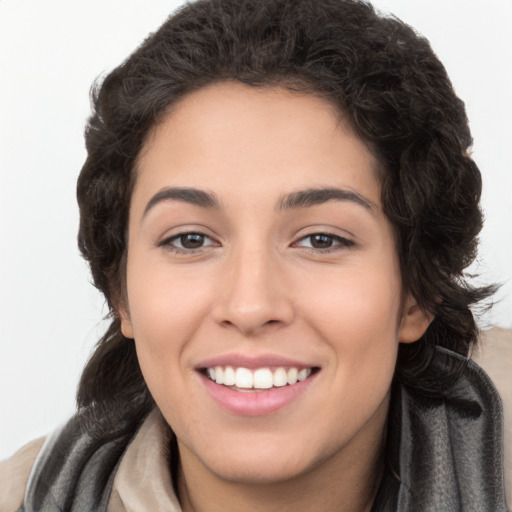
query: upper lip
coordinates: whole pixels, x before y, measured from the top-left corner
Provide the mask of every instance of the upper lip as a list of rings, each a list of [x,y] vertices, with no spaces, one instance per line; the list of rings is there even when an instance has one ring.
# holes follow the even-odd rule
[[[249,369],[253,369],[265,367],[286,367],[307,368],[311,368],[320,366],[313,363],[301,361],[283,356],[274,354],[264,354],[256,356],[252,356],[238,353],[232,353],[230,354],[225,354],[210,358],[202,361],[196,365],[196,369],[201,370],[207,368],[212,368],[216,366],[224,366],[241,367]]]

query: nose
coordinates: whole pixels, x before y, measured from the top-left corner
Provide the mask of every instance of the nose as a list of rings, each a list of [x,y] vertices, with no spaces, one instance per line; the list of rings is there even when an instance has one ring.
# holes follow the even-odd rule
[[[221,279],[216,304],[213,312],[216,322],[226,327],[231,327],[236,329],[246,336],[254,336],[287,325],[292,322],[294,315],[294,309],[291,290],[287,283],[282,267],[279,263],[279,257],[269,251],[257,250],[241,250],[226,262],[226,268],[225,279]]]

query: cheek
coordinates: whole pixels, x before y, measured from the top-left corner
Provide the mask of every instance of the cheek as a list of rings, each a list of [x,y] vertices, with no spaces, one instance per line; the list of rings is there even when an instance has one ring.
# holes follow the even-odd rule
[[[355,268],[337,281],[332,281],[328,288],[311,300],[306,314],[316,318],[315,322],[311,321],[324,341],[329,345],[332,354],[329,371],[332,372],[333,385],[345,392],[342,400],[353,400],[356,405],[365,395],[372,402],[381,400],[387,392],[394,372],[398,348],[399,314],[401,305],[400,294],[400,282],[392,266],[388,266],[389,272],[382,272],[377,266],[374,271],[367,267],[364,272],[357,272]]]
[[[190,342],[194,337],[201,324],[201,320],[208,309],[208,290],[187,279],[177,279],[165,266],[153,265],[139,265],[134,258],[127,270],[127,291],[129,302],[130,318],[133,330],[138,359],[142,372],[150,390],[157,402],[167,401],[173,399],[169,395],[169,390],[179,390],[175,395],[180,396],[179,388],[182,384],[180,377],[186,369],[184,365],[184,355]]]
[[[204,285],[200,286],[196,279],[188,279],[185,272],[178,273],[169,271],[168,265],[158,263],[141,265],[134,258],[132,266],[128,267],[127,290],[129,301],[130,316],[136,340],[142,343],[153,345],[155,349],[169,347],[170,340],[179,345],[180,339],[191,335],[203,311],[207,310],[209,291]]]
[[[395,342],[398,338],[399,316],[401,305],[401,296],[400,279],[393,267],[382,265],[388,272],[377,267],[350,268],[336,276],[331,275],[327,285],[319,289],[315,282],[311,282],[310,290],[304,289],[303,296],[308,298],[308,303],[303,306],[305,314],[318,319],[317,324],[350,339],[359,339],[363,345],[374,342],[376,338],[387,338],[392,337]]]

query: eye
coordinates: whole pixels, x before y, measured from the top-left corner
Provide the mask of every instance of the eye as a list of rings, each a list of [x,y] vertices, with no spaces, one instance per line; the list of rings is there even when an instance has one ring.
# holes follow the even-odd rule
[[[335,250],[336,248],[349,247],[353,246],[354,242],[346,238],[337,235],[326,233],[314,233],[304,237],[294,244],[299,247],[303,247],[327,252],[330,250]]]
[[[187,252],[201,249],[208,246],[217,245],[217,243],[211,238],[203,233],[193,232],[189,232],[185,233],[180,233],[164,240],[158,245],[160,245],[179,252]]]

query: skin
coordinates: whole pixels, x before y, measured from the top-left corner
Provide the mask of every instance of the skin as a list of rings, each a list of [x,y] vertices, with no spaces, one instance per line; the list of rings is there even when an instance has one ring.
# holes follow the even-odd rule
[[[140,156],[130,211],[125,305],[120,308],[123,334],[135,340],[140,365],[152,395],[178,439],[180,455],[179,495],[184,511],[369,510],[380,475],[380,459],[398,343],[416,341],[430,323],[411,297],[404,296],[392,227],[382,211],[374,156],[325,100],[280,89],[259,89],[236,83],[223,83],[206,87],[185,97],[152,132]],[[320,369],[305,392],[281,410],[258,417],[239,416],[223,409],[210,397],[196,368],[202,360],[230,353],[249,355],[272,354],[302,360]],[[333,199],[302,207],[282,208],[282,197],[301,190],[326,189],[347,190],[364,200]],[[204,207],[183,199],[151,200],[168,187],[191,188],[215,194],[219,207]],[[206,235],[197,249],[185,249],[179,234],[192,232]],[[318,247],[317,233],[327,233],[327,246]]]

